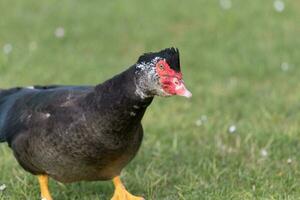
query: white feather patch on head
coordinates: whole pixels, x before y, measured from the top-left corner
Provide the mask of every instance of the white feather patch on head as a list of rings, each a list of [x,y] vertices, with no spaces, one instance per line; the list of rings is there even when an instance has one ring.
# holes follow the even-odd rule
[[[153,91],[153,88],[148,88],[149,86],[151,87],[151,83],[149,83],[149,80],[154,80],[157,75],[156,68],[155,66],[158,61],[162,59],[161,57],[156,57],[149,62],[147,62],[137,63],[136,66],[137,69],[136,74],[140,74],[145,73],[144,76],[145,77],[141,77],[136,84],[136,89],[135,93],[143,99],[153,96],[154,95],[149,95],[145,94],[145,91],[148,89],[152,89]],[[154,83],[152,86],[153,87]],[[155,88],[158,89],[160,88]]]
[[[139,63],[136,65],[136,69],[137,68],[143,71],[149,69],[152,71],[155,71],[155,64],[156,64],[158,60],[163,59],[160,57],[155,57],[155,58],[151,60],[152,61],[146,63],[146,62]]]

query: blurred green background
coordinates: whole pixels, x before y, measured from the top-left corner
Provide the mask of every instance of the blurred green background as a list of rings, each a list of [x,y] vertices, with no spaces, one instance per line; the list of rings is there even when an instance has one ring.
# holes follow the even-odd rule
[[[123,179],[129,191],[143,196],[148,200],[244,199],[300,199],[300,141],[299,123],[300,115],[300,68],[300,38],[300,0],[204,0],[184,1],[176,0],[154,1],[124,1],[118,0],[112,1],[46,0],[42,1],[30,0],[0,0],[0,88],[19,86],[58,84],[85,85],[100,83],[135,63],[139,55],[145,52],[158,50],[172,46],[178,47],[181,52],[182,71],[187,85],[194,95],[190,101],[180,97],[168,98],[156,98],[144,117],[145,139],[138,155],[123,172]],[[0,186],[5,184],[6,189],[0,192],[0,199],[19,200],[39,199],[39,191],[36,178],[25,172],[19,167],[6,144],[0,144]],[[53,197],[58,200],[77,199],[110,199],[113,193],[113,185],[109,182],[79,183],[64,185],[52,181],[50,185]]]

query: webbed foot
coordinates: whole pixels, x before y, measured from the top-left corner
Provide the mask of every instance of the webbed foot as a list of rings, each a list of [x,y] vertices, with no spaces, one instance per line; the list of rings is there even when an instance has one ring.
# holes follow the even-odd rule
[[[115,191],[113,196],[111,200],[144,200],[144,198],[135,196],[129,193],[124,186],[121,181],[119,176],[118,176],[113,179],[113,182],[115,186]]]

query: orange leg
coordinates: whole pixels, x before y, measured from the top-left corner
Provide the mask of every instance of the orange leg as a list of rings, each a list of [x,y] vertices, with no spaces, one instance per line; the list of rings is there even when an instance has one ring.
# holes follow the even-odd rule
[[[40,186],[41,196],[42,200],[53,200],[50,194],[48,187],[48,176],[46,175],[39,175],[38,178]]]
[[[121,181],[119,176],[118,176],[114,178],[113,177],[113,182],[115,187],[115,191],[113,196],[111,200],[144,200],[144,198],[140,197],[138,197],[134,196],[127,191]]]

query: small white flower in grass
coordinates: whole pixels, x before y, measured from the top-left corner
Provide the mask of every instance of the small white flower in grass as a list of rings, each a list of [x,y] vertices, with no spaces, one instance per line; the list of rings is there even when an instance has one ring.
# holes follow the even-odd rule
[[[207,121],[207,116],[206,115],[202,115],[201,118],[202,121],[205,122]]]
[[[203,124],[201,119],[197,119],[199,120],[195,120],[197,121],[195,122],[196,126],[201,126]]]
[[[261,152],[260,152],[262,157],[267,157],[268,155],[268,153],[266,149],[262,149]]]
[[[227,10],[231,8],[232,6],[232,4],[231,0],[220,0],[220,5],[222,9]]]
[[[273,6],[274,4],[274,9],[278,12],[283,12],[284,8],[285,10],[285,5],[283,1],[281,0],[275,0]]]
[[[288,164],[291,164],[292,163],[292,159],[290,158],[288,158],[287,161]]]
[[[235,125],[231,125],[228,129],[229,133],[235,133],[237,129]]]
[[[9,54],[12,52],[13,48],[12,44],[8,43],[4,45],[3,48],[3,52],[8,55]]]
[[[63,38],[65,35],[65,31],[63,27],[59,27],[57,28],[56,28],[55,32],[55,36],[58,38]]]
[[[197,125],[195,126],[200,126],[204,124],[207,120],[207,116],[206,115],[202,115],[198,120],[196,120],[195,124]]]
[[[282,72],[283,71],[288,71],[289,69],[289,64],[287,62],[283,62],[281,65]]]
[[[1,184],[3,185],[0,185],[0,191],[3,191],[7,188],[5,184]]]

